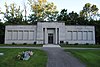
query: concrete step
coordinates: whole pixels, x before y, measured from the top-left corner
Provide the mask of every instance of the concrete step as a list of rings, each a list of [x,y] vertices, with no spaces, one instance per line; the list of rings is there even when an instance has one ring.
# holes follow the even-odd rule
[[[43,45],[43,47],[60,47],[62,46],[50,44],[46,44],[48,45]]]

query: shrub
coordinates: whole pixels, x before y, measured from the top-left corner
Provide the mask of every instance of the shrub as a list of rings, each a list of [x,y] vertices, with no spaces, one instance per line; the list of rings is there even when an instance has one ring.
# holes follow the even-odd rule
[[[36,44],[36,42],[33,43]]]
[[[76,45],[78,45],[78,43],[73,44]]]
[[[64,44],[64,41],[60,41],[60,44]]]
[[[16,43],[12,42],[12,45],[16,45]]]
[[[68,45],[68,42],[66,42],[66,45]]]
[[[23,45],[27,45],[27,43],[23,43]]]
[[[87,45],[89,45],[89,43],[84,44]]]

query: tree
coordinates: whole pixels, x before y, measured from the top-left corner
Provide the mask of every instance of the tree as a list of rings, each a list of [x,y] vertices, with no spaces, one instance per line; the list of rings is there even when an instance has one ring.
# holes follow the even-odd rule
[[[20,9],[20,5],[18,8],[17,5],[13,3],[9,5],[8,6],[6,2],[5,4],[6,12],[2,12],[2,13],[4,16],[5,25],[6,24],[27,24],[23,22],[23,15],[22,14],[23,10]]]
[[[57,18],[57,21],[67,21],[68,18],[67,13],[67,9],[62,9],[60,13]]]
[[[57,14],[58,12],[55,5],[53,4],[55,3],[50,3],[45,0],[38,0],[37,2],[34,0],[28,0],[29,4],[31,7],[32,13],[29,17],[29,20],[34,23],[34,22],[43,21],[56,21]]]
[[[68,14],[67,13],[67,9],[65,9],[61,10],[61,11],[57,18],[58,21],[65,21],[65,24],[71,24],[69,25],[74,24],[78,24],[78,20],[79,16],[76,12],[73,11]]]
[[[79,16],[76,12],[72,11],[72,12],[68,14],[68,19],[71,25],[72,24],[78,24],[78,20]]]
[[[90,3],[86,3],[84,7],[83,6],[83,10],[80,11],[80,16],[84,16],[86,19],[90,20],[95,19],[98,13],[98,9],[99,10],[96,5],[91,5]]]
[[[0,20],[0,44],[3,43],[4,43],[4,37],[5,31],[5,27],[4,22],[3,24]]]

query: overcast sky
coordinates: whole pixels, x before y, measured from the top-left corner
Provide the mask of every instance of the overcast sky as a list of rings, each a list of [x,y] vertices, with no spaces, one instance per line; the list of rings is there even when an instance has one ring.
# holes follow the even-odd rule
[[[83,6],[87,3],[89,3],[97,5],[98,8],[100,9],[100,0],[48,0],[48,2],[52,2],[57,6],[57,10],[60,11],[60,10],[65,8],[66,10],[67,8],[68,12],[74,11],[78,13],[80,12],[81,9],[82,11]],[[4,11],[4,5],[6,1],[8,5],[11,3],[16,3],[16,4],[21,6],[22,9],[25,1],[26,4],[27,0],[0,0],[0,9]],[[27,7],[27,10],[29,10],[29,7]],[[100,10],[99,11],[100,14]],[[1,16],[0,15],[0,17],[1,17]]]

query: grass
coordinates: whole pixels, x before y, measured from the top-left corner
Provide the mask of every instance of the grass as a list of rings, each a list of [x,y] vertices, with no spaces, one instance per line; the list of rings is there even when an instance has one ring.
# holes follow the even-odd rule
[[[64,47],[75,47],[79,48],[77,47],[82,48],[100,48],[100,45],[95,45],[97,44],[93,45],[82,45],[84,44],[74,45],[72,44],[70,45],[63,44],[59,46]]]
[[[42,47],[44,45],[42,44],[0,44],[0,46],[22,46],[31,47],[29,46],[34,47]]]
[[[74,56],[78,58],[88,66],[86,67],[100,67],[100,50],[64,50],[67,52],[71,52]]]
[[[30,49],[17,49],[18,48],[14,49],[8,49],[0,48],[0,52],[5,54],[3,55],[5,56],[0,56],[0,67],[46,67],[47,60],[47,56],[45,52],[41,50],[33,49],[31,49],[34,53],[34,55],[29,58],[30,59],[26,61],[24,60],[20,60],[16,59],[16,57],[18,54],[20,52],[25,51]]]

